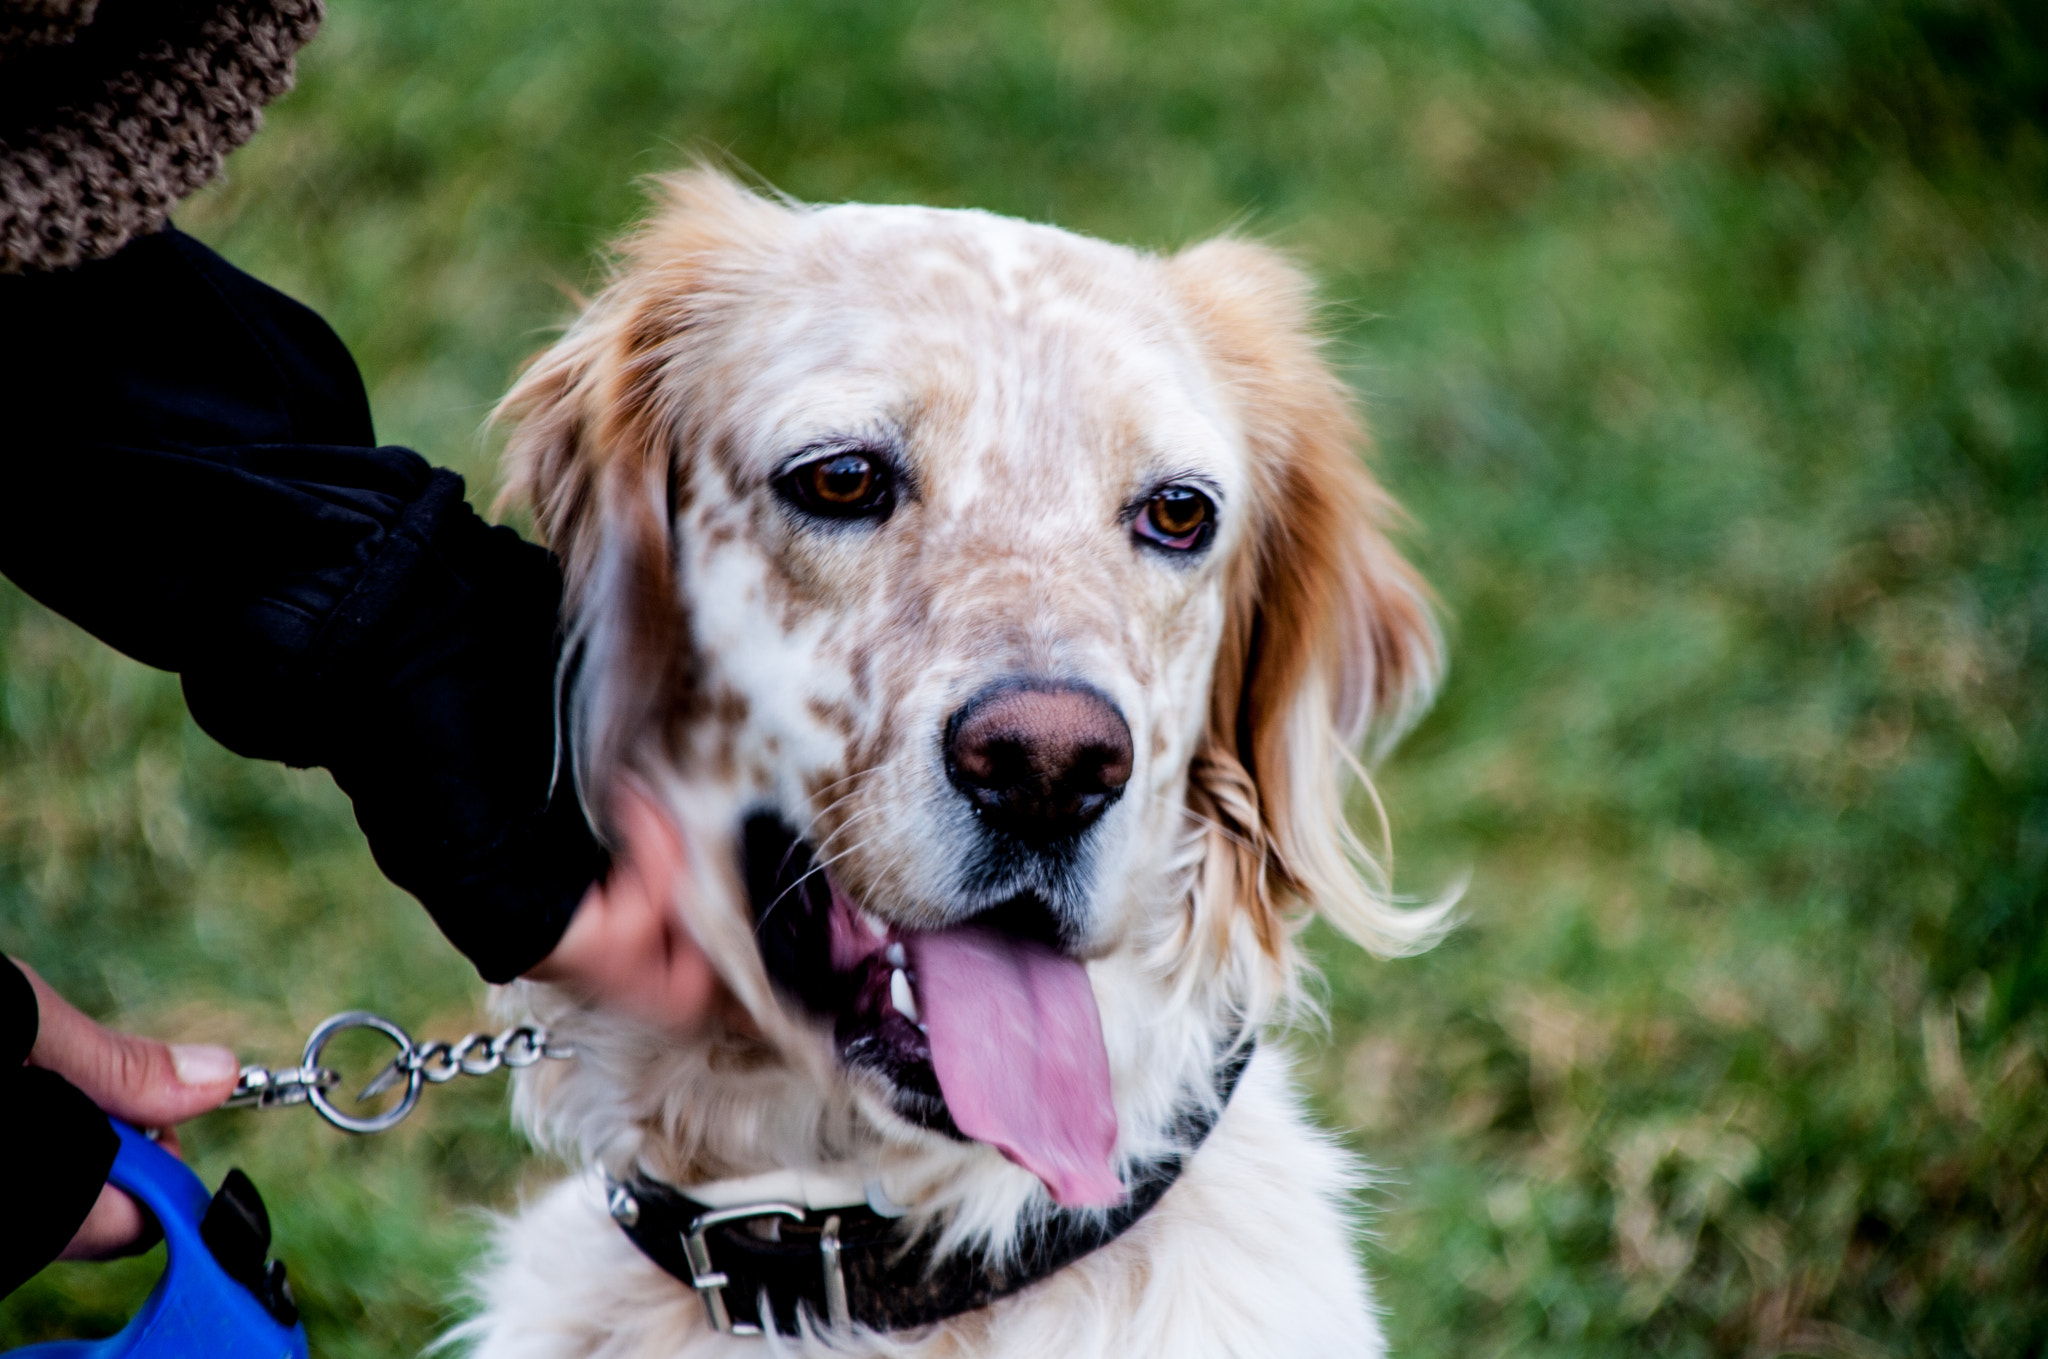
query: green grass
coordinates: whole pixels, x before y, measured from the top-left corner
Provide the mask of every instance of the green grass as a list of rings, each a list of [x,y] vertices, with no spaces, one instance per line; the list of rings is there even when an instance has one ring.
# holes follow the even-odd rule
[[[2048,25],[2038,7],[1973,0],[1414,0],[1143,4],[785,0],[338,0],[295,93],[181,221],[243,265],[322,309],[363,361],[382,433],[491,484],[479,417],[592,277],[593,251],[637,211],[635,178],[711,149],[797,195],[978,205],[1155,247],[1240,224],[1289,246],[1326,282],[1339,351],[1370,409],[1382,473],[1415,513],[1410,545],[1445,600],[1454,661],[1442,702],[1384,773],[1405,889],[1426,894],[1470,873],[1464,929],[1429,957],[1379,965],[1324,939],[1332,1039],[1304,1037],[1320,1105],[1383,1170],[1367,1247],[1404,1355],[2048,1355],[2048,184]],[[110,1020],[282,1059],[329,1009],[369,1003],[437,1035],[468,1027],[482,989],[412,904],[380,881],[327,777],[238,763],[189,725],[174,682],[112,656],[12,592],[0,593],[0,943]],[[301,1115],[212,1115],[188,1140],[208,1178],[243,1163],[266,1190],[322,1355],[413,1353],[449,1320],[481,1205],[506,1205],[541,1175],[504,1126],[500,1089],[470,1081],[390,1139],[350,1142]],[[0,1343],[111,1329],[155,1270],[145,1263],[54,1269],[0,1308]]]

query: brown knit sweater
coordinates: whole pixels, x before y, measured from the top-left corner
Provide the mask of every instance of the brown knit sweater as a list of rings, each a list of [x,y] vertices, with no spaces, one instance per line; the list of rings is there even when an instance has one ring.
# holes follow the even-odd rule
[[[323,0],[0,0],[0,273],[64,269],[114,253],[133,236],[160,228],[178,200],[217,176],[225,155],[250,137],[259,125],[261,106],[291,87],[295,53],[315,32],[324,14]]]

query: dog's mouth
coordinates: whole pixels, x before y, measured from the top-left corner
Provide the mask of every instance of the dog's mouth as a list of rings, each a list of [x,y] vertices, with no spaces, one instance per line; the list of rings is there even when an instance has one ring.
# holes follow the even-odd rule
[[[1125,1193],[1110,1163],[1117,1131],[1099,1015],[1084,967],[1063,949],[1058,921],[1037,897],[1021,896],[945,930],[913,931],[892,926],[862,907],[814,859],[809,846],[775,814],[750,816],[743,830],[744,862],[759,946],[772,979],[809,1010],[832,1021],[841,1060],[849,1069],[874,1073],[886,1082],[893,1111],[915,1124],[952,1136],[990,1143],[1045,1182],[1056,1201],[1071,1206],[1113,1204]]]

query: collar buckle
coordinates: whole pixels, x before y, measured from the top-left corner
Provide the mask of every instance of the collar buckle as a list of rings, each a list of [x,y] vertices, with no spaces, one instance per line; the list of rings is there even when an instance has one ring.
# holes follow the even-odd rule
[[[728,1275],[714,1267],[707,1235],[708,1229],[717,1225],[783,1217],[800,1223],[807,1217],[804,1208],[785,1202],[770,1202],[710,1210],[693,1218],[682,1242],[692,1275],[689,1281],[704,1302],[711,1326],[720,1333],[745,1336],[762,1335],[761,1326],[733,1321],[722,1293],[731,1282]],[[837,1277],[837,1238],[831,1233],[826,1234],[832,1248],[824,1252],[830,1266],[827,1279]]]

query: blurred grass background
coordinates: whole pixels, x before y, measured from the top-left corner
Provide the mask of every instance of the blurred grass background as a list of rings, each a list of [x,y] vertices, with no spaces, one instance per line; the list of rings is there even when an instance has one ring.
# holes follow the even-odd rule
[[[1319,1104],[1383,1171],[1366,1251],[1403,1355],[2043,1355],[2048,1345],[2048,192],[2048,9],[1983,0],[1203,0],[1111,4],[868,0],[331,0],[334,12],[266,129],[180,223],[331,319],[363,363],[383,437],[465,471],[480,504],[494,481],[479,418],[594,276],[595,252],[640,206],[635,178],[712,150],[798,196],[975,205],[1163,249],[1236,224],[1290,247],[1324,280],[1338,347],[1377,428],[1380,470],[1415,514],[1410,545],[1445,600],[1454,664],[1438,708],[1384,772],[1404,887],[1425,895],[1470,872],[1466,927],[1427,958],[1381,965],[1324,939],[1334,1041],[1307,1040]],[[322,1014],[363,1003],[439,1037],[470,1027],[483,990],[414,905],[378,878],[328,777],[237,762],[191,727],[173,680],[125,661],[0,588],[0,943],[109,1021],[283,1061]],[[266,1190],[319,1354],[412,1354],[452,1318],[479,1217],[543,1175],[506,1128],[499,1082],[440,1090],[399,1134],[352,1142],[301,1114],[209,1116],[186,1143],[209,1180],[242,1163]],[[53,1269],[0,1308],[0,1344],[114,1329],[157,1271],[156,1261]]]

